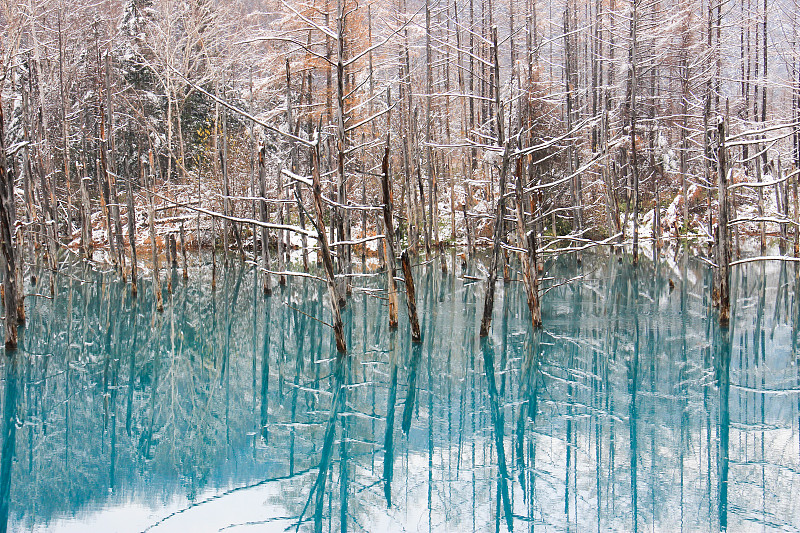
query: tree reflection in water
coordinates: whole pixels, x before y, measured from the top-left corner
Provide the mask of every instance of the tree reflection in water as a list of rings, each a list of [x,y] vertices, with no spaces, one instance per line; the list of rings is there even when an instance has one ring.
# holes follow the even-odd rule
[[[355,292],[343,312],[350,355],[339,358],[328,326],[326,292],[311,280],[295,279],[265,298],[251,268],[230,265],[216,291],[209,290],[208,272],[186,283],[176,279],[163,315],[155,312],[151,287],[142,282],[135,301],[111,274],[77,269],[58,276],[54,299],[30,298],[27,324],[17,356],[4,359],[0,521],[9,530],[234,531],[250,526],[270,531],[420,530],[453,531],[531,530],[537,526],[574,530],[741,529],[758,525],[775,528],[800,528],[800,513],[791,490],[800,480],[800,367],[797,363],[800,279],[794,265],[743,265],[734,270],[735,307],[729,330],[720,331],[710,297],[708,268],[688,257],[677,264],[619,264],[614,257],[584,257],[581,266],[565,258],[547,266],[552,285],[581,273],[586,277],[552,289],[542,299],[544,329],[532,333],[522,284],[499,282],[492,335],[479,342],[476,317],[485,283],[442,273],[436,264],[415,267],[423,342],[411,343],[407,319],[390,331],[380,276],[359,278],[368,290]],[[481,272],[473,262],[469,274]]]

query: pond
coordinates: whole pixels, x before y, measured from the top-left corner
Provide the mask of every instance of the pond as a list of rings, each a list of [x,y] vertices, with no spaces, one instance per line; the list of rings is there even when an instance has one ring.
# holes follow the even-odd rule
[[[585,256],[581,265],[568,256],[547,264],[542,329],[532,332],[522,283],[498,281],[491,338],[478,338],[485,283],[480,260],[443,275],[436,262],[414,267],[423,342],[412,344],[402,301],[400,328],[390,331],[382,276],[361,275],[343,313],[350,355],[337,359],[323,282],[292,277],[270,297],[263,296],[252,267],[235,263],[220,271],[215,291],[210,288],[210,266],[196,267],[186,283],[176,271],[163,313],[155,312],[150,284],[141,281],[137,300],[115,275],[75,267],[57,275],[55,297],[28,297],[28,324],[17,357],[2,360],[3,439],[0,486],[10,483],[9,530],[66,532],[261,531],[324,531],[691,530],[800,530],[800,438],[800,367],[796,364],[800,282],[796,268],[778,263],[740,265],[733,270],[733,313],[730,330],[720,331],[710,297],[711,270],[692,258],[634,267],[609,255]],[[32,291],[49,293],[47,274]]]

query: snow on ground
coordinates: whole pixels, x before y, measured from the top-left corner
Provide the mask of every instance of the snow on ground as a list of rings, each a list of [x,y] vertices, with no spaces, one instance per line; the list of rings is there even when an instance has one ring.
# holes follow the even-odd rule
[[[190,248],[210,245],[212,224],[210,217],[185,208],[176,207],[157,196],[155,200],[157,228],[157,247],[163,251],[167,235],[171,233],[177,237],[183,222],[186,242]],[[214,180],[203,179],[199,184],[193,176],[187,183],[170,183],[155,192],[159,195],[169,196],[177,202],[218,212],[222,210],[223,199],[218,191],[220,185]],[[450,191],[443,190],[438,207],[437,229],[442,240],[452,241],[455,233],[454,245],[466,245],[467,238],[463,209],[466,198],[465,187],[456,187],[452,194],[452,214]],[[488,196],[487,181],[472,180],[469,211],[476,244],[486,244],[493,228],[487,215],[493,213],[493,205]],[[689,210],[689,235],[696,245],[703,245],[713,238],[708,233],[708,222],[704,190],[694,184],[688,186]],[[140,263],[139,268],[147,269],[150,258],[151,234],[149,226],[147,197],[140,192],[135,195],[135,238]],[[679,191],[661,211],[661,234],[666,241],[673,239],[682,231],[684,197]],[[108,247],[107,219],[95,201],[93,205],[91,238],[95,252],[94,261],[109,261],[109,251],[101,252]],[[754,218],[758,216],[758,195],[755,189],[738,187],[734,190],[737,206],[735,218]],[[739,238],[739,249],[741,253],[761,252],[758,248],[759,222],[747,222],[734,226]],[[641,214],[639,226],[640,249],[643,254],[651,255],[655,213],[651,210]],[[763,192],[764,217],[779,218],[774,187],[766,187]],[[302,263],[302,235],[290,233],[290,261],[295,264]],[[360,219],[352,226],[353,239],[374,236],[379,230],[371,216],[364,236]],[[374,259],[381,253],[380,240],[373,240],[365,243],[368,258]],[[121,200],[120,213],[124,238],[128,242],[127,206],[124,196]],[[252,208],[247,201],[237,202],[237,216],[252,217]],[[75,229],[68,247],[76,251],[80,246],[81,232]],[[626,241],[630,246],[633,230],[633,220],[629,217],[625,231]],[[778,230],[776,223],[765,223],[766,230],[772,241]],[[755,178],[737,174],[732,178],[735,184]],[[308,236],[309,253],[313,254],[318,240]],[[244,230],[245,245],[249,248],[251,227]],[[717,209],[712,190],[712,214]],[[774,177],[766,174],[763,178],[767,182]],[[271,230],[273,243],[277,233]],[[217,236],[221,224],[217,220]],[[455,218],[456,232],[452,231]],[[231,249],[236,244],[231,240]],[[308,223],[307,229],[314,230]],[[463,179],[457,175],[454,180]]]

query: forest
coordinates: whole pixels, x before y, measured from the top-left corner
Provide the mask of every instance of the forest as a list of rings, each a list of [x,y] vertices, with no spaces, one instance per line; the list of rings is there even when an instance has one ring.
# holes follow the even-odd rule
[[[442,319],[435,300],[448,303],[465,351],[456,357],[467,369],[439,371],[455,388],[471,379],[482,399],[466,408],[467,387],[453,416],[483,417],[489,438],[470,433],[494,458],[481,467],[472,456],[474,531],[476,468],[498,500],[487,512],[510,529],[522,511],[530,522],[545,520],[533,495],[536,453],[537,407],[566,433],[549,443],[566,440],[564,473],[566,526],[578,525],[576,429],[582,416],[600,417],[598,433],[585,432],[598,466],[620,443],[601,439],[608,421],[622,416],[628,427],[632,529],[637,529],[637,376],[648,374],[655,393],[661,334],[681,369],[669,369],[670,398],[689,404],[701,396],[708,425],[680,420],[674,430],[722,440],[713,457],[692,456],[718,503],[715,526],[727,528],[730,354],[739,353],[740,410],[749,425],[760,400],[761,461],[765,462],[765,394],[798,394],[786,380],[765,389],[768,360],[787,373],[796,356],[800,265],[800,4],[795,0],[385,0],[361,3],[356,0],[0,0],[0,245],[5,353],[3,448],[0,464],[0,532],[9,519],[13,475],[16,408],[31,410],[19,430],[31,439],[16,450],[48,450],[46,412],[58,412],[68,450],[71,409],[90,416],[82,426],[117,445],[117,394],[127,387],[126,454],[153,467],[167,427],[176,434],[207,423],[194,403],[160,423],[163,358],[192,357],[173,375],[169,402],[185,386],[210,403],[214,384],[230,381],[230,364],[243,376],[252,358],[252,397],[234,387],[234,395],[251,404],[253,420],[253,443],[232,436],[225,407],[228,455],[268,449],[271,415],[290,416],[291,439],[290,480],[294,474],[296,404],[285,414],[286,357],[297,358],[293,394],[305,395],[313,461],[302,467],[316,473],[306,502],[288,510],[298,525],[312,519],[314,531],[359,525],[345,508],[332,526],[333,469],[346,506],[350,421],[369,402],[355,393],[359,365],[377,365],[361,376],[373,394],[370,444],[382,449],[386,504],[391,508],[395,403],[406,392],[402,434],[411,439],[422,401],[445,402],[432,383],[431,356],[454,350],[431,338]],[[613,512],[602,518],[599,474],[596,525],[630,524]],[[627,406],[614,408],[615,385],[633,379]],[[640,331],[654,365],[639,371]],[[417,370],[423,359],[428,366],[427,389],[416,391]],[[280,410],[268,408],[270,380],[278,381]],[[254,300],[235,308],[243,278]],[[775,418],[777,426],[797,418],[800,403]],[[767,292],[778,294],[771,320],[764,319]],[[62,360],[54,379],[40,358]],[[70,399],[70,387],[80,385],[88,405]],[[375,435],[375,419],[387,425],[383,444]],[[432,413],[428,460],[433,461],[435,440]],[[91,419],[90,405],[102,405],[103,420]],[[398,369],[408,372],[407,388],[397,387]],[[434,528],[429,473],[428,530]],[[328,421],[315,416],[321,393]],[[375,414],[375,389],[388,412]],[[563,321],[570,311],[591,325]],[[538,398],[548,381],[559,392]],[[130,358],[127,386],[117,381]],[[682,329],[683,344],[673,343],[674,326]],[[146,343],[134,331],[150,327]],[[667,330],[652,322],[664,313]],[[495,374],[495,349],[504,354]],[[207,340],[201,324],[215,324]],[[800,439],[792,421],[788,439]]]
[[[319,263],[332,293],[342,304],[354,285],[353,271],[395,263],[402,249],[429,257],[452,243],[491,249],[490,277],[517,255],[528,287],[533,324],[538,323],[538,271],[542,258],[600,245],[624,248],[635,264],[645,240],[656,256],[665,246],[694,245],[720,273],[715,293],[726,321],[730,265],[766,256],[776,243],[781,255],[798,257],[797,169],[800,158],[798,115],[797,7],[794,3],[630,2],[476,1],[465,2],[285,3],[182,1],[32,2],[4,4],[2,13],[3,215],[7,345],[13,346],[13,319],[23,322],[25,265],[44,263],[55,271],[71,256],[113,264],[135,292],[140,268],[159,279],[159,259],[177,262],[179,250],[210,247],[260,266],[264,288]]]

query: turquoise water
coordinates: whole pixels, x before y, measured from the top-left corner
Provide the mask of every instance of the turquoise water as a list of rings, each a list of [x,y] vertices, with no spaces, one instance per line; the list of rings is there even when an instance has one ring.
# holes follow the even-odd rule
[[[297,277],[265,299],[250,267],[233,264],[221,272],[215,292],[210,289],[210,267],[194,267],[188,283],[177,272],[163,314],[155,313],[150,285],[143,283],[136,301],[113,274],[71,269],[57,277],[54,299],[30,295],[22,348],[14,359],[3,359],[2,484],[10,482],[9,531],[285,531],[354,531],[639,530],[643,531],[800,530],[800,505],[795,492],[800,486],[800,369],[796,363],[800,281],[793,265],[755,264],[734,268],[732,288],[736,297],[730,331],[719,331],[710,298],[711,272],[700,262],[622,265],[611,256],[585,257],[581,265],[566,257],[546,267],[542,331],[531,332],[522,283],[498,281],[491,339],[481,342],[478,334],[485,282],[442,273],[436,263],[415,267],[423,343],[412,345],[402,300],[400,329],[390,332],[381,277],[360,277],[343,315],[350,356],[337,359],[323,283]],[[49,292],[47,273],[30,292]],[[479,277],[485,268],[475,260],[466,274]]]

